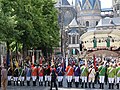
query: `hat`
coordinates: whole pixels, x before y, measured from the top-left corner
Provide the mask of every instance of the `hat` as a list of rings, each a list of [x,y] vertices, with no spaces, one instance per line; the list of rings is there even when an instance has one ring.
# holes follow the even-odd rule
[[[62,65],[60,64],[59,62],[58,66]]]

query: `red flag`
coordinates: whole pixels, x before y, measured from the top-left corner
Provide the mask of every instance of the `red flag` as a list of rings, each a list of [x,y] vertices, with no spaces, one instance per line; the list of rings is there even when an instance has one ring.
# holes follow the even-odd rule
[[[94,65],[95,71],[97,69],[96,66],[96,59],[95,55],[93,55]]]

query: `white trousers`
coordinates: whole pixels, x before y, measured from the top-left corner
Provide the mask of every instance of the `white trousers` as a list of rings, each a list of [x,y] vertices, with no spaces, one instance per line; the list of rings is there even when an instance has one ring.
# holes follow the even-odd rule
[[[117,77],[116,82],[116,83],[120,83],[120,77]]]
[[[43,82],[43,76],[39,76],[39,83],[40,81]]]
[[[37,77],[38,76],[32,76],[32,80],[35,81],[36,81]]]
[[[90,82],[94,82],[95,81],[95,77],[89,77],[88,80]]]
[[[67,82],[72,82],[72,76],[66,76]]]
[[[104,83],[104,80],[105,76],[100,76],[100,81],[99,79],[100,83]]]
[[[58,76],[57,78],[59,83],[60,82],[63,80],[63,76]]]
[[[74,76],[75,82],[79,82],[79,76]]]
[[[18,81],[18,77],[14,77],[14,81]]]
[[[45,81],[51,81],[51,76],[45,76]]]
[[[81,76],[82,82],[85,82],[86,84],[87,80],[87,76]]]
[[[12,76],[8,76],[8,81],[11,81]]]
[[[114,83],[114,78],[108,78],[108,82],[110,83]]]
[[[26,78],[21,76],[19,77],[20,81],[24,81],[25,79]]]
[[[29,81],[30,81],[30,78],[32,77],[26,77],[26,80]]]

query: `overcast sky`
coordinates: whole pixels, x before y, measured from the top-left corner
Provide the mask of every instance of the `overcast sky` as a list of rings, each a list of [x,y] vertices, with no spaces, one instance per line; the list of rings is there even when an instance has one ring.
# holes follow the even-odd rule
[[[104,8],[108,8],[112,7],[112,0],[100,0],[101,2],[101,7]],[[67,0],[71,3],[73,1],[71,0]],[[72,0],[74,1],[76,0]]]

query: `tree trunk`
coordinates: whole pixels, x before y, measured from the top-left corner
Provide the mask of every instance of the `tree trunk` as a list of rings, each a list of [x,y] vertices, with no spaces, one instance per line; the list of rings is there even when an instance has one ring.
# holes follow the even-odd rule
[[[23,42],[23,59],[24,61],[27,56],[27,46],[25,42]]]
[[[7,57],[6,62],[7,66],[10,65],[10,48],[8,40],[7,43]]]

